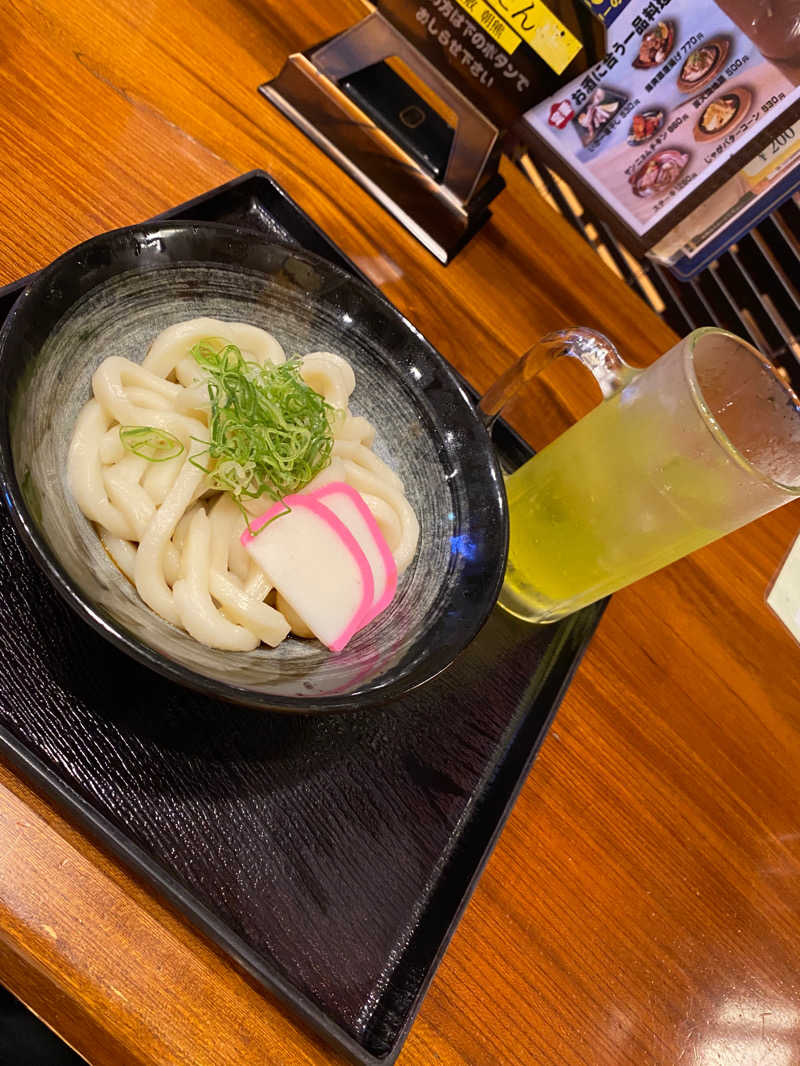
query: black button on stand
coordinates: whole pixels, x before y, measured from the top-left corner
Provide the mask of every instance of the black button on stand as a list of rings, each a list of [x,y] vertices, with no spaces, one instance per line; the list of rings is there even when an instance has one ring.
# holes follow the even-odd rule
[[[340,88],[390,137],[439,183],[443,181],[455,131],[416,91],[385,62],[381,61],[349,75],[339,83]]]

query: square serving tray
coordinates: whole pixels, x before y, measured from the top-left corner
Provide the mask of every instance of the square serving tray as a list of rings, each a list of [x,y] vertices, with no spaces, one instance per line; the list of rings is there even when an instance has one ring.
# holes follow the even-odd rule
[[[230,706],[178,687],[124,656],[72,614],[26,554],[4,509],[0,509],[0,627],[5,637],[0,666],[0,755],[299,1017],[360,1064],[392,1064],[399,1052],[420,1002],[603,610],[600,603],[550,627],[526,625],[496,608],[474,643],[439,677],[388,706],[335,716],[279,715]],[[226,222],[324,256],[353,274],[359,271],[267,175],[256,170],[159,217]],[[513,468],[532,453],[502,422],[493,434],[504,465]],[[0,290],[0,323],[24,285],[24,280]]]

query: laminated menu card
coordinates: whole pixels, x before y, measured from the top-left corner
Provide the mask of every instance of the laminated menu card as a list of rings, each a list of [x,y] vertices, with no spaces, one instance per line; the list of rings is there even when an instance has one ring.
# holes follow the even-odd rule
[[[797,0],[659,0],[584,0],[606,27],[605,54],[593,65],[526,112],[524,122],[536,152],[576,185],[579,194],[633,247],[642,252],[660,239],[716,188],[781,137],[794,136],[793,123],[800,114],[800,39],[795,32]]]

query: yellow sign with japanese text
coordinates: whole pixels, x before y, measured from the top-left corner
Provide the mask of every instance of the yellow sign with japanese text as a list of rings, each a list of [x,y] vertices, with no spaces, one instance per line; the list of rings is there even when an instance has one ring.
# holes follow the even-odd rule
[[[512,54],[521,42],[520,36],[483,0],[456,0],[459,4],[484,30],[497,43],[509,54]]]
[[[490,6],[557,74],[561,74],[582,48],[582,44],[542,0],[487,0]]]

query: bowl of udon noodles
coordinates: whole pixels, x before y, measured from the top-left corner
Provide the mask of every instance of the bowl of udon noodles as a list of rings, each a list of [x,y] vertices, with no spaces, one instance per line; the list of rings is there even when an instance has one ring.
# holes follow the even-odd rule
[[[153,222],[105,234],[72,249],[34,277],[0,330],[0,475],[14,524],[34,559],[76,614],[118,648],[171,680],[225,701],[285,712],[322,713],[382,704],[427,681],[449,665],[477,634],[495,603],[504,573],[509,528],[502,477],[493,449],[467,389],[445,360],[377,290],[310,253],[266,241],[257,233],[216,223]],[[226,478],[250,478],[247,457],[208,458],[215,411],[208,370],[197,373],[202,350],[216,360],[223,351],[290,389],[302,379],[332,428],[308,469],[309,487],[344,481],[362,495],[386,540],[398,573],[396,593],[389,604],[336,653],[319,643],[242,548],[241,532],[266,500],[236,495]]]

